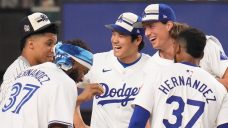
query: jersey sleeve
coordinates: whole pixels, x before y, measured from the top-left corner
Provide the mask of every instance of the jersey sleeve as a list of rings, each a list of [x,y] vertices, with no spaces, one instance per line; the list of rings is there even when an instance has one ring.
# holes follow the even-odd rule
[[[76,85],[61,85],[58,83],[60,85],[55,86],[55,88],[52,88],[50,98],[49,100],[48,122],[49,125],[55,123],[66,125],[71,128],[71,127],[73,128],[73,116],[76,104],[77,92]]]
[[[228,93],[226,93],[226,94],[223,101],[222,105],[217,118],[217,126],[221,126],[226,124],[227,127],[228,121],[228,115],[227,117],[228,113]]]
[[[204,56],[200,62],[200,66],[211,74],[216,77],[222,78],[228,66],[228,58],[225,53],[220,42],[214,37],[212,36],[208,36],[207,38],[207,42],[204,51]]]
[[[134,109],[134,111],[131,118],[129,125],[129,127],[127,128],[138,128],[145,127],[148,120],[150,116],[149,110],[148,112],[146,109],[145,109],[141,107],[136,105]]]
[[[152,111],[152,110],[154,103],[153,98],[154,100],[154,90],[155,92],[154,86],[156,85],[156,81],[153,81],[154,77],[155,79],[156,77],[150,75],[146,75],[143,80],[143,86],[141,88],[139,93],[136,97],[132,105],[133,105],[133,107],[136,105],[140,106],[145,109],[151,113]]]

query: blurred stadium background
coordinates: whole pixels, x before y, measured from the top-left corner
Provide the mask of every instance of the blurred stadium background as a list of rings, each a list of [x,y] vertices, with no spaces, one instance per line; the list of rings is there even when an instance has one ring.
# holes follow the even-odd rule
[[[93,50],[94,53],[106,51],[112,48],[110,41],[111,32],[104,27],[105,24],[115,23],[114,22],[120,13],[128,11],[141,15],[144,9],[148,4],[155,3],[167,3],[173,8],[176,13],[177,19],[180,22],[184,22],[190,25],[198,28],[202,30],[207,34],[216,36],[222,44],[226,53],[228,52],[228,46],[227,42],[228,38],[228,0],[0,0],[0,83],[2,80],[2,76],[8,66],[20,55],[19,46],[19,38],[18,24],[21,18],[32,12],[42,12],[48,15],[52,21],[59,22],[60,26],[59,40],[68,40],[76,38],[79,38],[87,42],[89,47]],[[91,109],[92,102],[82,104],[82,110],[83,117],[88,125],[90,121]],[[155,52],[151,47],[147,39],[143,39],[147,42],[145,49],[142,51],[151,55]]]

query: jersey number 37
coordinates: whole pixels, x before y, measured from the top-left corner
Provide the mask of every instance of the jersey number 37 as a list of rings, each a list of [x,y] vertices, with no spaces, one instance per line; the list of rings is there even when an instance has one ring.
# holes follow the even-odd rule
[[[5,112],[9,110],[14,106],[15,106],[15,108],[12,112],[12,113],[19,114],[20,111],[23,106],[33,95],[37,90],[40,87],[35,85],[29,84],[24,84],[26,85],[22,87],[22,84],[20,83],[16,83],[12,86],[11,93],[11,94],[8,100],[4,106],[3,105],[2,112]],[[25,94],[23,98],[22,99],[18,99],[19,96],[23,91]],[[15,104],[17,100],[20,100],[18,104]]]
[[[182,113],[184,112],[185,104],[185,103],[181,97],[177,96],[172,96],[168,98],[166,102],[168,104],[176,103],[178,104],[178,108],[174,110],[172,114],[176,117],[176,122],[174,123],[170,123],[169,120],[165,119],[163,119],[163,124],[168,128],[176,128],[182,126],[182,117],[183,119]],[[190,120],[185,127],[186,128],[191,128],[203,113],[204,111],[205,102],[195,100],[187,99],[187,105],[189,105],[193,107],[198,107],[198,109],[191,119]]]

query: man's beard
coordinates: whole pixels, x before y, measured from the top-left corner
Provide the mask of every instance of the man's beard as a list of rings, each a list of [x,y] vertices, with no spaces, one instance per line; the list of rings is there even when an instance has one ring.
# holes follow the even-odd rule
[[[78,80],[79,74],[80,73],[76,70],[69,69],[71,70],[67,72],[69,73],[67,73],[69,77],[73,79],[75,82],[80,82]]]

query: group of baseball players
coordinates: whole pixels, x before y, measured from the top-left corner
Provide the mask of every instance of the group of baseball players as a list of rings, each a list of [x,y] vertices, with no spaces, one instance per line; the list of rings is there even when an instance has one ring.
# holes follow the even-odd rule
[[[69,41],[57,41],[58,27],[55,23],[51,22],[45,14],[37,12],[25,17],[21,22],[21,38],[20,42],[21,54],[8,68],[3,76],[3,80],[0,91],[0,126],[6,128],[89,128],[164,128],[185,128],[228,128],[228,97],[227,93],[228,85],[228,59],[220,42],[214,36],[206,36],[203,32],[184,23],[177,22],[175,13],[171,7],[165,4],[150,4],[144,10],[142,17],[130,12],[124,12],[117,18],[116,23],[105,25],[112,33],[111,38],[112,50],[105,52],[93,54],[83,41],[79,40]],[[80,104],[93,98],[93,106],[90,126],[84,123],[80,111]],[[152,46],[157,52],[152,56],[140,52],[144,47],[144,36],[148,38]],[[77,87],[83,88],[83,92],[78,94]]]

